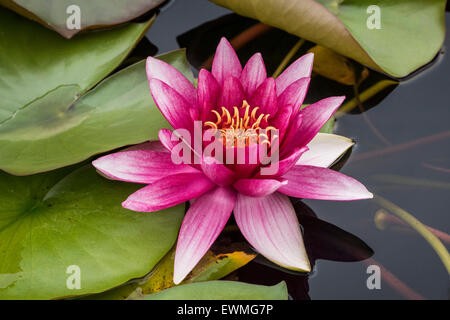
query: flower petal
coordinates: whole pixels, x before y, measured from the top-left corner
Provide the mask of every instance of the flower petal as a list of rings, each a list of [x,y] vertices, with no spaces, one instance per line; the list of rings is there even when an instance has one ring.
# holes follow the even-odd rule
[[[293,151],[290,155],[276,163],[278,167],[276,171],[272,174],[268,175],[264,175],[261,171],[257,174],[257,177],[263,177],[261,178],[268,177],[278,177],[282,176],[288,172],[295,165],[296,165],[299,160],[306,151],[307,153],[308,147],[301,147]],[[271,164],[272,166],[275,164]]]
[[[278,191],[292,197],[312,199],[331,200],[346,201],[372,198],[373,196],[366,188],[366,187],[356,180],[341,173],[325,168],[310,166],[305,166],[295,166],[286,174],[282,177],[288,180],[287,184],[279,188]]]
[[[199,196],[215,187],[215,184],[208,179],[202,172],[197,173],[189,173],[177,174],[165,177],[137,191],[129,196],[127,200],[122,203],[123,207],[134,211],[143,212],[152,212],[164,209],[184,202]]]
[[[235,51],[227,39],[223,37],[220,42],[217,48],[212,65],[212,73],[220,85],[224,84],[225,79],[231,76],[236,78],[240,78],[242,67],[237,55]]]
[[[201,115],[201,120],[205,121],[209,115],[211,110],[215,109],[218,106],[220,94],[220,87],[213,75],[205,69],[201,69],[199,73],[197,90],[199,107]]]
[[[93,166],[112,179],[131,182],[148,184],[167,176],[180,173],[193,173],[199,171],[186,164],[174,164],[170,153],[150,150],[132,150],[130,151],[124,151],[111,154],[102,157],[92,162]]]
[[[152,96],[159,109],[163,115],[172,126],[175,129],[182,128],[189,129],[194,125],[189,111],[191,107],[187,101],[177,92],[165,83],[157,79],[150,79],[150,88]]]
[[[287,183],[286,181],[281,181],[273,179],[240,179],[233,184],[233,187],[240,193],[248,196],[255,197],[261,197],[269,195],[275,192],[279,188],[283,185]]]
[[[208,192],[196,199],[189,209],[182,223],[178,238],[175,257],[174,275],[173,280],[175,284],[179,284],[189,273],[208,250],[223,229],[231,214],[235,203],[236,196],[235,192],[228,188],[217,188]]]
[[[292,116],[290,117],[297,115],[303,103],[309,88],[310,81],[310,77],[304,77],[294,82],[286,88],[283,93],[279,95],[278,102],[279,108],[289,108],[293,111],[291,112]]]
[[[244,99],[244,92],[242,86],[240,82],[237,78],[231,76],[226,78],[223,84],[220,101],[220,106],[223,106],[228,109],[233,116],[233,107],[237,106],[239,111],[241,106]]]
[[[303,146],[308,144],[336,111],[345,99],[345,96],[341,96],[339,97],[332,97],[326,98],[315,103],[301,110],[300,112],[303,116],[303,120],[300,128],[297,134],[296,138],[296,146]]]
[[[129,147],[121,151],[145,150],[151,150],[155,151],[166,152],[168,151],[164,146],[159,140],[153,140],[155,141],[150,141],[136,145]]]
[[[338,159],[350,148],[354,145],[354,142],[350,139],[339,135],[322,133],[319,132],[308,144],[309,150],[304,153],[298,161],[296,165],[307,165],[319,167],[329,167]]]
[[[197,95],[196,90],[194,86],[182,73],[172,66],[162,60],[151,57],[148,57],[146,63],[146,69],[148,80],[153,79],[157,79],[165,83],[180,94],[191,106],[197,106]]]
[[[158,136],[161,143],[167,150],[167,151],[171,152],[173,148],[177,143],[177,141],[172,141],[171,138],[172,140],[173,131],[172,131],[168,129],[160,129],[158,133]]]
[[[271,78],[267,78],[256,90],[250,98],[249,102],[252,107],[259,107],[261,113],[268,114],[272,116],[275,114],[278,108],[277,105],[277,99],[275,83],[275,79]]]
[[[277,192],[264,197],[258,198],[249,197],[238,193],[238,195],[234,211],[234,216],[239,227],[244,236],[253,247],[264,256],[275,263],[288,269],[304,271],[309,272],[311,269],[304,245],[298,221],[293,207],[290,201],[287,197]]]
[[[204,174],[219,186],[227,186],[233,183],[235,179],[235,173],[217,160],[213,157],[204,157],[201,166]]]
[[[244,89],[246,96],[251,96],[256,89],[266,80],[267,74],[264,62],[261,53],[256,53],[248,60],[243,70],[241,75],[240,80]]]
[[[304,55],[298,59],[294,62],[279,75],[276,80],[277,92],[278,96],[291,84],[301,78],[310,77],[313,65],[314,55],[313,53],[309,53]]]

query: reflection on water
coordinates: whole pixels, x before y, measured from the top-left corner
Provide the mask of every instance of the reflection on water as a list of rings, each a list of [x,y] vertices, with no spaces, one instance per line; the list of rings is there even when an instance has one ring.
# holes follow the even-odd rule
[[[360,180],[373,192],[391,201],[413,215],[423,223],[448,234],[450,230],[449,206],[450,170],[450,91],[448,87],[450,71],[450,61],[444,51],[434,64],[424,71],[399,85],[390,87],[362,104],[367,112],[360,114],[356,108],[354,113],[344,115],[338,119],[336,133],[352,138],[357,142],[341,171]],[[449,292],[449,276],[441,261],[427,242],[418,234],[405,226],[380,229],[374,218],[381,207],[374,201],[339,202],[321,201],[305,201],[311,209],[309,215],[299,216],[305,230],[305,241],[315,266],[313,274],[308,276],[286,273],[257,261],[251,263],[235,274],[240,280],[265,284],[274,283],[283,279],[288,282],[289,292],[293,298],[330,299],[399,299],[408,298],[447,299]],[[256,22],[233,15],[229,11],[204,0],[172,1],[170,10],[163,10],[147,35],[148,39],[157,46],[160,53],[179,48],[176,38],[180,44],[187,47],[191,63],[196,67],[207,61],[221,35],[233,37]],[[250,53],[261,50],[268,66],[269,72],[273,72],[286,53],[299,40],[294,36],[272,29],[242,46],[238,52],[242,60],[247,60]],[[354,96],[353,88],[316,75],[312,81],[307,103],[332,95]],[[380,264],[383,278],[380,290],[369,290],[366,285],[368,264]],[[359,88],[361,92],[386,77],[371,70],[369,78]],[[359,261],[358,256],[370,256],[371,248],[374,252],[371,260]],[[298,55],[314,45],[308,42],[299,50]],[[450,39],[448,35],[443,49],[450,46]],[[450,24],[450,14],[447,13],[447,24]],[[200,25],[213,20],[207,27]],[[313,218],[313,211],[321,219]],[[303,204],[302,212],[308,211]]]

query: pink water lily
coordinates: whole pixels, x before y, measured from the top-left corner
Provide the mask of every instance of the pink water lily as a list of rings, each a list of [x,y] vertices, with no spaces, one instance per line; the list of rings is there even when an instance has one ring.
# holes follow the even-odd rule
[[[297,218],[288,196],[300,198],[332,200],[354,200],[371,198],[372,194],[360,183],[354,179],[327,168],[334,162],[354,143],[349,139],[331,134],[317,133],[343,102],[344,97],[332,97],[321,100],[300,110],[309,86],[314,54],[307,54],[295,61],[276,79],[267,76],[261,54],[257,53],[242,67],[235,52],[227,40],[223,38],[218,46],[210,73],[203,68],[199,74],[197,88],[177,70],[165,62],[151,57],[147,59],[146,69],[152,96],[159,109],[174,129],[186,129],[192,132],[194,121],[202,121],[204,129],[225,130],[239,128],[244,134],[251,129],[277,129],[279,142],[277,170],[269,175],[262,175],[260,169],[265,166],[261,163],[249,163],[237,164],[217,161],[214,157],[201,155],[200,164],[173,163],[172,158],[174,147],[170,130],[162,129],[159,133],[160,140],[139,145],[124,151],[102,157],[94,161],[93,165],[104,174],[113,179],[138,183],[149,184],[128,197],[122,204],[127,209],[142,212],[153,212],[192,200],[180,229],[175,256],[174,281],[177,285],[186,277],[210,247],[223,229],[232,213],[243,235],[258,252],[275,263],[289,269],[310,272],[310,265],[305,249]],[[224,148],[244,149],[248,151],[263,145],[261,140],[246,143],[243,147],[224,143]]]

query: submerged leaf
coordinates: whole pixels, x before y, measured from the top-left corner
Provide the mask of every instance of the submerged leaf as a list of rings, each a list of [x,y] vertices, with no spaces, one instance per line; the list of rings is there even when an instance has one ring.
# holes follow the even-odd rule
[[[363,68],[363,72],[358,76],[355,65],[347,58],[336,53],[332,50],[322,46],[316,45],[308,51],[314,53],[314,60],[313,71],[329,79],[336,81],[345,85],[355,85],[364,78],[368,76],[368,70]]]

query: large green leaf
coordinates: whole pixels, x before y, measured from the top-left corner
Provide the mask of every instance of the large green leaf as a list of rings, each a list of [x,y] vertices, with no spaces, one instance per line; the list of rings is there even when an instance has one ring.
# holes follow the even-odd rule
[[[143,277],[167,253],[174,244],[184,212],[184,205],[149,214],[132,212],[121,207],[120,203],[140,185],[111,181],[103,178],[89,165],[76,170],[65,168],[47,173],[23,177],[12,176],[5,173],[0,174],[0,299],[43,299],[102,292],[134,278]],[[67,268],[72,265],[79,266],[81,273],[81,289],[68,289],[66,282],[71,275],[66,273]]]
[[[242,15],[254,18],[332,49],[341,54],[352,58],[368,66],[396,77],[403,77],[431,61],[442,45],[445,33],[445,23],[444,16],[446,0],[300,0],[296,1],[288,0],[211,0],[218,4],[231,9]],[[381,16],[381,29],[368,29],[366,20],[372,15],[366,11],[370,5],[376,5],[380,8]]]
[[[253,285],[240,282],[228,281],[207,281],[205,282],[201,282],[182,285],[170,288],[154,294],[149,295],[143,299],[150,300],[287,300],[288,296],[286,284],[282,282],[276,285],[272,286]]]
[[[66,38],[70,38],[83,29],[90,29],[108,26],[123,23],[141,15],[146,12],[161,4],[165,0],[94,0],[96,1],[88,0],[0,0],[0,4],[9,8],[28,18],[35,20],[47,27],[56,31]],[[69,7],[74,5],[78,6],[80,11],[80,29],[72,29],[67,27],[67,21],[70,21],[74,11]]]
[[[145,62],[141,61],[109,77],[92,90],[87,91],[114,69],[125,57],[150,24],[132,24],[126,27],[79,36],[71,40],[66,40],[48,30],[0,8],[0,26],[8,31],[0,33],[0,136],[0,169],[18,175],[31,174],[50,170],[79,162],[93,155],[126,145],[138,143],[157,138],[158,129],[169,126],[153,102],[148,87],[145,71]],[[177,68],[192,80],[192,73],[186,61],[184,51],[179,50],[160,57]]]

